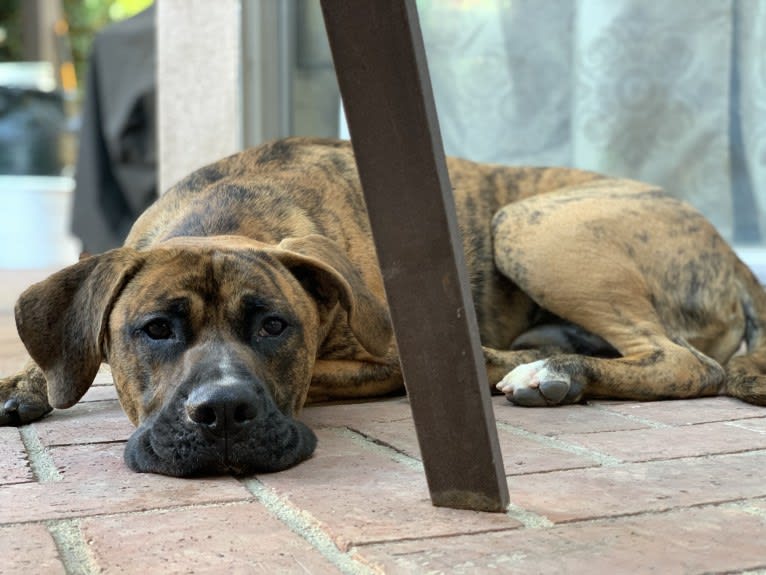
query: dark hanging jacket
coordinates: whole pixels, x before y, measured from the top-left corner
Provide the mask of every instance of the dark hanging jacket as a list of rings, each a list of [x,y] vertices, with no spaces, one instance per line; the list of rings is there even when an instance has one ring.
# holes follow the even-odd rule
[[[138,15],[109,27],[97,35],[91,52],[83,108],[78,158],[76,166],[72,224],[72,232],[80,238],[86,251],[98,253],[121,245],[135,219],[157,197],[156,142],[156,62],[154,9],[150,8]]]

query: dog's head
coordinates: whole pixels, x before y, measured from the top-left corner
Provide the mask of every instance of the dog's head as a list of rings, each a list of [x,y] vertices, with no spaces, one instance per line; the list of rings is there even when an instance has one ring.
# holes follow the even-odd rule
[[[386,310],[336,244],[320,235],[286,240],[275,246],[233,236],[208,238],[179,238],[143,252],[124,247],[84,260],[27,289],[16,305],[17,329],[30,354],[46,375],[50,405],[61,408],[75,404],[89,388],[103,359],[110,363],[121,405],[138,428],[127,443],[125,460],[133,470],[180,476],[209,473],[249,473],[285,469],[311,456],[317,439],[306,426],[294,418],[306,399],[318,349],[330,329],[343,329],[372,356],[385,355],[392,335]]]

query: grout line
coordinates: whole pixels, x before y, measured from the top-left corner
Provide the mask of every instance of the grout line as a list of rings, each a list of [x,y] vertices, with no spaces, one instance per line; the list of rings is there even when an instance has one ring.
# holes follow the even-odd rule
[[[50,443],[48,447],[50,448],[69,447],[92,446],[107,445],[116,445],[123,444],[127,443],[127,439],[120,439],[116,440],[111,440],[81,441],[74,441],[67,443],[62,442]]]
[[[762,507],[754,505],[752,500],[746,500],[729,503],[725,506],[740,510],[745,513],[766,520],[766,507]],[[760,499],[760,501],[764,501],[764,499]]]
[[[662,429],[674,427],[674,426],[635,415],[614,411],[609,409],[603,405],[599,404],[589,404],[589,406],[595,409],[612,415],[616,415],[632,422],[641,424],[654,429]],[[636,430],[614,430],[617,431],[638,431]]]
[[[718,420],[715,415],[709,419],[703,421],[681,422],[673,424],[669,424],[638,416],[621,412],[611,410],[607,405],[599,404],[588,404],[588,406],[601,411],[627,419],[634,422],[643,424],[649,427],[657,429],[677,428],[692,427],[717,423],[739,427],[738,423],[746,422],[752,420],[764,419],[764,415],[743,415],[741,414],[733,419],[722,415]],[[612,432],[627,431],[635,431],[633,430],[615,430]],[[609,433],[613,431],[603,431],[595,433]],[[759,430],[758,433],[765,433]],[[746,429],[756,431],[749,428]]]
[[[553,527],[597,523],[616,520],[666,515],[673,513],[695,510],[722,509],[738,509],[745,513],[766,518],[766,512],[757,509],[752,505],[752,501],[761,501],[765,498],[758,497],[754,499],[729,499],[688,504],[680,504],[654,509],[648,509],[612,514],[607,514],[584,518],[565,519],[554,524]]]
[[[100,572],[91,553],[82,533],[79,519],[46,521],[46,524],[59,552],[59,556],[65,568],[67,575],[90,575]]]
[[[507,506],[506,515],[522,523],[525,528],[532,529],[543,529],[555,526],[554,523],[544,516],[528,510],[511,503]]]
[[[445,540],[462,537],[471,537],[492,534],[519,532],[521,529],[514,527],[497,527],[465,532],[440,533],[424,536],[405,536],[394,538],[371,539],[356,544],[357,549],[362,549],[384,545],[393,545],[412,542],[420,542],[436,540]]]
[[[498,429],[509,432],[515,435],[526,438],[546,446],[565,451],[570,453],[587,457],[605,467],[619,465],[626,462],[615,457],[552,437],[530,432],[503,422],[497,422]]]
[[[343,573],[349,575],[373,575],[376,571],[355,557],[356,552],[343,552],[322,528],[318,520],[309,513],[296,507],[285,498],[281,497],[256,478],[240,480],[244,485],[270,513],[284,524],[292,531],[301,537]]]
[[[31,425],[19,427],[20,437],[26,450],[29,463],[34,476],[40,483],[47,483],[61,480],[61,475],[55,465],[48,451],[42,444],[35,428]]]
[[[752,419],[752,418],[748,419],[738,420],[733,420],[725,422],[724,421],[724,425],[732,427],[746,430],[760,435],[766,434],[766,430],[753,429],[752,427],[748,427],[746,423]]]
[[[766,519],[766,510],[757,508],[752,502],[766,501],[766,498],[759,497],[754,499],[730,499],[718,501],[674,505],[666,507],[611,514],[606,514],[589,517],[575,518],[552,522],[542,516],[538,516],[542,521],[538,524],[524,525],[527,529],[542,529],[563,527],[567,526],[596,524],[618,520],[668,515],[668,514],[694,510],[723,509],[737,509],[745,513]],[[530,513],[531,519],[534,523],[536,513]],[[518,516],[510,515],[512,517],[523,522]],[[524,509],[520,509],[522,514],[527,513]],[[471,535],[471,533],[465,533],[460,535]]]
[[[58,550],[67,575],[88,575],[99,572],[89,552],[88,547],[81,532],[79,519],[47,520],[45,524]],[[25,448],[33,475],[42,484],[60,481],[62,478],[47,449],[42,445],[38,433],[32,425],[19,428],[20,437]]]
[[[334,432],[342,437],[349,439],[356,444],[370,451],[375,452],[417,471],[422,472],[424,471],[423,465],[421,461],[397,449],[389,444],[350,427],[345,427],[341,428],[331,428]]]
[[[85,519],[100,518],[116,518],[132,516],[155,515],[161,515],[177,511],[190,510],[204,510],[210,508],[218,508],[239,505],[255,501],[254,497],[247,496],[241,499],[237,499],[224,501],[213,501],[200,504],[183,504],[159,507],[154,507],[146,509],[129,509],[121,511],[112,511],[103,513],[97,512],[69,517],[66,520],[72,520],[77,521]],[[17,521],[9,523],[4,523],[0,525],[0,530],[4,527],[55,522],[64,520],[50,519],[36,519],[29,521]],[[12,485],[21,485],[19,484],[9,484]]]

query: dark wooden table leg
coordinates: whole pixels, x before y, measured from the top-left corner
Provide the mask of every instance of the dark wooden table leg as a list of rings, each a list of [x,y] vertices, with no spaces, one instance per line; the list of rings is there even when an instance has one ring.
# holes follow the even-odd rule
[[[464,259],[414,0],[322,0],[323,12],[385,285],[432,501],[434,505],[502,512],[508,504],[508,493]]]

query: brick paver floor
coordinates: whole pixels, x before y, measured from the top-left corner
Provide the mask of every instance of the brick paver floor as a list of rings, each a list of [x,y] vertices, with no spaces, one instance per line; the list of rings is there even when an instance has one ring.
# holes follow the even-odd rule
[[[407,398],[307,408],[301,417],[318,432],[320,443],[314,458],[286,472],[245,478],[178,479],[129,472],[122,461],[123,446],[132,429],[118,404],[108,369],[103,369],[82,403],[22,429],[0,428],[0,574],[71,573],[476,573],[766,573],[766,410],[725,398],[651,403],[600,402],[554,409],[514,408],[502,398],[493,398],[512,504],[504,515],[433,508],[429,501]],[[13,328],[8,298],[15,292],[7,287],[0,289],[0,373],[7,374],[22,364],[23,351]]]

